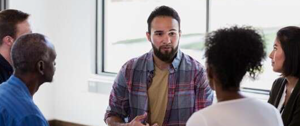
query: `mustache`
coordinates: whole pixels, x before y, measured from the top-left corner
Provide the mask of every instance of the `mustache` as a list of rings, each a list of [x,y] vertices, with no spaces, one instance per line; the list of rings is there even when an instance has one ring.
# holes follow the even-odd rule
[[[166,45],[162,45],[161,48],[172,48],[172,45],[170,44]]]

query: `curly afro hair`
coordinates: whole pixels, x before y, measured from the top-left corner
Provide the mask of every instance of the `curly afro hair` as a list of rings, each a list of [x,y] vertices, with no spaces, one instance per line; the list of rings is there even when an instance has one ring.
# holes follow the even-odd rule
[[[206,40],[205,45],[206,49],[205,56],[207,60],[207,64],[217,78],[220,83],[223,90],[234,90],[239,89],[241,80],[248,71],[251,78],[255,79],[257,73],[261,71],[262,65],[262,60],[265,58],[266,54],[264,50],[265,48],[264,41],[261,35],[254,29],[252,27],[246,26],[242,27],[234,26],[233,27],[220,29],[216,31],[210,33],[206,36]]]

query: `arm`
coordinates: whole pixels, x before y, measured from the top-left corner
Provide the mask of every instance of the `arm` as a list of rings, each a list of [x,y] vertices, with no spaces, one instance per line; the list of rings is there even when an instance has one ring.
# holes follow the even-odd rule
[[[3,108],[0,107],[0,126],[5,126],[5,121],[7,121],[7,115]]]
[[[49,126],[48,122],[39,116],[35,115],[30,115],[28,116],[27,116],[22,119],[18,122],[16,126]]]
[[[272,87],[269,93],[269,96],[268,103],[273,104],[272,101],[273,103],[272,97],[273,99],[273,93],[272,93],[274,89],[274,85],[276,81],[274,81],[272,85]]]
[[[197,72],[195,80],[195,88],[196,86],[195,93],[196,97],[195,102],[195,111],[197,111],[208,106],[212,104],[213,100],[213,92],[209,85],[209,81],[208,81],[205,69],[200,65],[200,70]]]
[[[278,94],[274,94],[279,92],[275,92],[275,87],[277,87],[278,89],[277,83],[278,85],[278,81],[281,79],[278,79],[273,82],[271,90],[270,90],[268,102],[269,103],[273,105],[274,105],[275,100],[276,96],[273,96]]]
[[[109,101],[109,105],[106,112],[104,121],[110,126],[114,126],[114,125],[118,126],[118,124],[126,122],[123,120],[128,116],[129,106],[129,93],[127,88],[125,75],[126,67],[123,66],[116,78],[113,85],[113,88],[110,95]]]
[[[299,126],[300,124],[300,98],[299,100],[300,96],[300,95],[298,95],[297,99],[296,103],[297,102],[294,107],[295,109],[296,110],[291,113],[292,114],[294,114],[290,116],[292,116],[292,120],[291,118],[290,122],[288,126]]]
[[[105,115],[105,121],[108,125],[109,126],[145,126],[145,125],[141,123],[144,121],[147,116],[147,114],[146,113],[142,115],[137,116],[129,122],[125,122],[125,117],[126,119],[129,115],[130,110],[129,101],[129,94],[128,83],[132,83],[131,82],[127,80],[129,79],[131,71],[126,69],[127,67],[131,68],[132,63],[128,62],[123,66],[115,80],[114,85],[113,83],[113,88],[110,95],[109,104],[107,111]],[[157,126],[155,123],[153,126]]]
[[[120,117],[116,116],[111,116],[107,118],[106,121],[107,125],[110,126],[130,126],[126,123],[124,123],[124,122]]]
[[[283,83],[285,79],[283,78],[279,78],[274,81],[270,92],[269,95],[268,103],[269,103],[276,107],[278,106],[278,102],[277,101],[277,105],[275,105],[276,99],[280,94],[281,96],[280,91],[281,89],[282,91],[284,90],[280,88],[284,85],[281,84]]]
[[[112,116],[107,118],[106,121],[108,125],[109,126],[149,126],[149,124],[144,125],[142,122],[147,116],[147,113],[145,113],[145,114],[137,116],[129,123],[124,123],[122,119],[116,116]],[[154,126],[158,126],[157,124],[153,124],[155,125],[151,125]]]

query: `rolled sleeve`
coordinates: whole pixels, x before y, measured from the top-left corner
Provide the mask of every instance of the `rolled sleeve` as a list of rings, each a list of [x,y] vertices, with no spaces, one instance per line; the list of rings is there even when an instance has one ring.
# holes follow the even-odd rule
[[[113,116],[117,116],[121,118],[124,122],[124,119],[128,116],[129,106],[128,89],[126,84],[125,73],[125,67],[123,67],[120,71],[115,80],[113,86],[113,88],[110,95],[109,101],[109,105],[107,108],[104,120],[105,122],[107,118]]]
[[[196,98],[195,107],[196,111],[197,111],[208,106],[212,104],[213,100],[213,92],[209,85],[209,81],[208,81],[205,69],[201,66],[201,68],[199,72],[196,77]]]

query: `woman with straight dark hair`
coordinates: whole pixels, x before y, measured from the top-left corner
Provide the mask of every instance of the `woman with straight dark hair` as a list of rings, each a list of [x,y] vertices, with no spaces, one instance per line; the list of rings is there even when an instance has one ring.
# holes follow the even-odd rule
[[[262,67],[262,60],[265,58],[266,54],[264,50],[264,43],[262,38],[255,29],[248,27],[236,27],[220,29],[209,34],[206,38],[205,46],[206,50],[205,55],[206,59],[207,73],[211,88],[216,91],[218,103],[214,104],[196,112],[192,116],[187,122],[187,126],[283,126],[283,124],[279,113],[274,106],[254,98],[245,97],[240,90],[240,83],[246,73],[248,73],[254,79],[261,69]]]
[[[280,112],[283,120],[284,126],[300,126],[300,84],[299,80],[300,76],[300,28],[295,26],[289,26],[281,29],[277,32],[277,36],[273,46],[273,50],[269,56],[272,60],[273,71],[281,73],[281,77],[274,81],[270,94],[270,98],[269,98],[268,102],[275,106]]]

